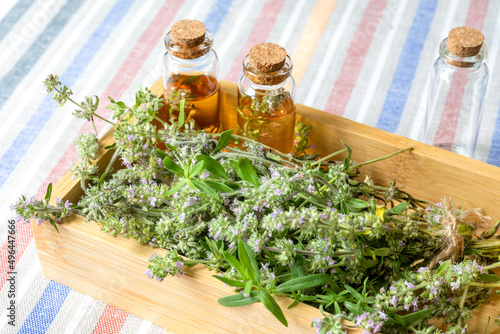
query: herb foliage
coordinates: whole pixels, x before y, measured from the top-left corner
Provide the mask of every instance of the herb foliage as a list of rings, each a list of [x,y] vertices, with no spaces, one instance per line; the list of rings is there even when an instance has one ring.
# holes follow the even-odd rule
[[[292,156],[272,150],[256,142],[234,135],[231,130],[216,134],[195,130],[192,122],[184,123],[182,99],[177,107],[179,112],[178,122],[165,122],[156,116],[163,102],[147,89],[138,89],[134,106],[110,99],[116,128],[114,145],[106,148],[116,152],[102,175],[95,164],[98,146],[95,134],[81,135],[77,141],[79,158],[71,170],[81,179],[85,195],[75,204],[56,199],[55,207],[49,204],[52,188],[50,184],[43,201],[23,196],[14,206],[21,220],[49,221],[54,227],[71,213],[79,214],[99,224],[103,231],[166,250],[163,255],[153,254],[145,274],[160,281],[169,276],[182,276],[187,267],[200,263],[215,271],[214,278],[236,289],[236,293],[219,299],[221,306],[234,307],[260,302],[286,327],[287,320],[276,300],[279,295],[293,299],[292,307],[300,301],[319,307],[324,317],[313,319],[312,325],[320,333],[342,333],[347,326],[338,321],[345,318],[370,333],[463,333],[473,309],[484,303],[500,284],[500,278],[491,270],[499,266],[500,241],[496,235],[498,223],[476,237],[477,228],[486,226],[489,220],[474,210],[459,209],[447,202],[432,204],[416,199],[396,186],[396,181],[388,188],[377,186],[367,177],[363,182],[357,179],[360,167],[403,152],[399,152],[365,163],[353,164],[349,147],[319,159],[313,155]],[[52,75],[45,82],[48,91],[61,106],[71,98],[71,90]],[[97,98],[86,98],[75,113],[77,117],[92,121],[97,115]],[[432,318],[443,318],[446,329],[439,329],[427,322]],[[302,153],[307,147],[307,141],[303,135],[297,142]],[[118,158],[124,167],[113,172],[112,167]],[[236,140],[245,142],[243,150],[231,144]],[[451,241],[461,242],[461,247],[450,248]],[[153,119],[161,123],[162,127],[152,125]]]

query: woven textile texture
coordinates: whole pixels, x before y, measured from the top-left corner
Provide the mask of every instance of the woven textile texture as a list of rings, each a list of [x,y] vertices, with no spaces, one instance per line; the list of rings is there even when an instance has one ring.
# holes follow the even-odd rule
[[[91,131],[92,125],[72,117],[72,106],[59,107],[46,94],[42,81],[51,73],[59,73],[62,82],[70,86],[78,100],[85,95],[97,95],[103,103],[99,112],[109,115],[109,110],[104,109],[109,97],[131,103],[137,86],[151,86],[161,75],[164,50],[163,38],[173,23],[182,19],[200,19],[214,35],[214,47],[221,63],[221,79],[237,82],[242,73],[241,64],[249,49],[255,44],[268,41],[283,45],[294,62],[294,76],[298,84],[298,102],[416,140],[424,122],[429,73],[438,54],[438,46],[451,28],[467,25],[483,31],[489,51],[487,63],[490,71],[490,79],[475,158],[500,167],[500,56],[500,1],[486,0],[236,0],[98,0],[2,0],[0,7],[0,303],[0,333],[165,333],[165,329],[47,279],[42,275],[30,226],[19,223],[16,227],[17,316],[15,326],[9,325],[5,305],[9,303],[7,222],[16,218],[8,206],[23,194],[42,196],[48,184],[57,182],[70,167],[76,154],[73,142],[79,133]],[[97,127],[102,135],[109,127],[98,120]]]

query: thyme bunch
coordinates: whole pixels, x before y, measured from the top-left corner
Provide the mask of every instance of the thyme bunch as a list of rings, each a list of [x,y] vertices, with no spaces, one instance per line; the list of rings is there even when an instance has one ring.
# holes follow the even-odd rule
[[[231,130],[216,134],[195,130],[192,122],[184,122],[184,103],[179,100],[177,120],[165,122],[156,116],[163,102],[147,89],[139,89],[133,107],[110,99],[116,122],[115,144],[107,148],[115,151],[114,158],[101,175],[91,166],[96,152],[96,136],[82,136],[77,143],[81,167],[74,173],[87,181],[84,195],[77,204],[58,202],[56,207],[50,206],[51,184],[43,202],[23,197],[14,205],[20,220],[49,220],[53,225],[73,213],[81,214],[89,221],[96,221],[106,233],[137,239],[139,243],[164,249],[163,255],[153,254],[145,274],[161,282],[168,276],[182,277],[187,267],[201,262],[215,272],[214,278],[235,288],[236,294],[220,298],[219,304],[232,307],[261,302],[285,326],[287,321],[275,299],[278,294],[293,299],[291,307],[300,302],[319,307],[324,317],[312,319],[312,326],[320,333],[343,333],[345,326],[338,321],[345,318],[368,333],[461,333],[466,327],[472,310],[485,302],[499,284],[500,278],[491,270],[500,266],[498,259],[500,242],[495,236],[499,223],[476,238],[479,225],[465,218],[470,212],[440,203],[432,204],[413,197],[393,184],[388,188],[375,185],[369,178],[361,181],[356,178],[361,167],[402,153],[407,149],[367,162],[357,164],[351,161],[351,151],[349,147],[319,159],[314,156],[299,157],[270,150],[257,142],[234,135]],[[462,252],[454,257],[441,258],[435,267],[432,262],[438,252],[448,246],[449,229],[443,220],[450,215],[464,220],[452,231],[464,244]],[[59,82],[57,76],[49,76],[45,85],[55,91],[54,99],[60,103],[69,100],[70,90]],[[446,329],[439,329],[428,322],[435,318],[442,318]],[[116,159],[121,159],[123,169],[113,171],[111,167]],[[298,140],[300,151],[304,151],[308,145],[306,137]],[[245,139],[244,150],[232,145],[233,141]],[[297,132],[306,133],[308,128],[303,124]]]

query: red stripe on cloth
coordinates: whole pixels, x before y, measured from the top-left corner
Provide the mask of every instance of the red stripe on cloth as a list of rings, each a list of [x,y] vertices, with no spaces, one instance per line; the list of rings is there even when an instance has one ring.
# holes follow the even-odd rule
[[[451,86],[452,88],[448,93],[438,129],[434,141],[435,144],[440,143],[453,143],[455,138],[456,130],[457,126],[465,90],[466,80],[467,79],[462,76],[453,75]],[[465,25],[480,30],[482,30],[484,22],[486,17],[489,0],[478,0],[476,1],[471,1],[469,8]]]
[[[112,306],[107,305],[104,310],[97,323],[92,333],[93,334],[112,334],[119,333],[123,326],[129,314]]]
[[[163,38],[163,34],[185,1],[166,1],[146,30],[138,41],[120,69],[100,97],[100,101],[107,101],[107,96],[112,96],[118,100],[127,89],[154,48]],[[51,172],[37,192],[37,198],[42,197],[49,182],[57,182],[67,171],[75,160],[77,152],[74,144],[71,144]],[[16,263],[23,254],[33,235],[29,224],[17,223],[16,236]],[[0,249],[0,263],[2,268],[7,265],[8,255],[8,243],[4,243]],[[78,133],[85,133],[93,130],[91,122],[86,122]],[[0,287],[3,287],[7,278],[7,271],[2,270],[0,273]],[[99,132],[105,125],[104,121],[96,119],[95,126]],[[108,115],[112,112],[105,109],[102,105],[97,112],[101,115]],[[75,136],[74,141],[79,136]]]
[[[325,107],[325,111],[338,115],[343,115],[355,86],[362,68],[371,43],[376,30],[379,25],[382,15],[387,4],[387,0],[377,0],[369,2],[362,19],[354,35],[343,64]]]
[[[16,223],[15,236],[15,240],[13,243],[9,243],[9,240],[3,244],[0,250],[0,268],[3,268],[0,271],[0,290],[3,289],[7,279],[9,276],[8,272],[12,271],[9,264],[9,251],[14,250],[15,254],[13,254],[15,258],[14,267],[14,271],[16,271],[15,266],[20,259],[24,251],[31,240],[32,234],[30,224],[26,224],[22,222]],[[9,249],[9,245],[13,246]]]
[[[240,52],[234,61],[231,68],[225,77],[225,80],[237,82],[243,73],[242,70],[242,61],[252,47],[257,44],[265,42],[267,39],[285,2],[284,0],[268,0],[263,7],[255,23],[253,28]]]

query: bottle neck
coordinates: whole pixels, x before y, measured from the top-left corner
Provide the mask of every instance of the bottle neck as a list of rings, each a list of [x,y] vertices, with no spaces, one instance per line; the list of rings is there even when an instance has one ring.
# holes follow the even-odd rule
[[[441,43],[439,49],[439,53],[441,58],[447,63],[451,65],[456,67],[467,68],[479,68],[485,62],[487,55],[488,51],[486,46],[487,45],[483,44],[480,50],[476,55],[468,57],[463,57],[457,56],[450,52],[448,48],[448,38],[445,38]]]

